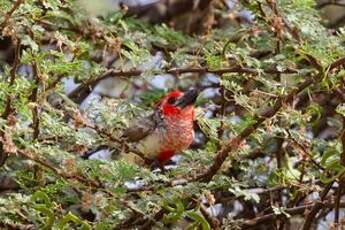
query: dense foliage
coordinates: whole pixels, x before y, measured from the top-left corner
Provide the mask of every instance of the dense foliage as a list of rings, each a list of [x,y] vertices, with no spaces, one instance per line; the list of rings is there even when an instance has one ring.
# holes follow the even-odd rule
[[[232,18],[222,1],[210,1],[208,16],[201,22],[203,29],[197,34],[176,31],[165,23],[151,24],[130,15],[126,7],[102,16],[92,17],[74,1],[0,0],[0,41],[5,47],[0,56],[0,138],[1,142],[0,195],[0,227],[11,229],[127,229],[186,229],[242,229],[246,228],[269,229],[292,229],[298,227],[312,229],[331,213],[327,225],[340,223],[345,202],[341,199],[345,191],[342,180],[345,170],[345,69],[345,30],[330,31],[322,25],[313,0],[271,0],[241,1],[243,7],[251,11],[254,17],[251,23],[226,24]],[[164,172],[154,171],[134,153],[130,154],[132,148],[120,138],[122,132],[135,118],[149,114],[155,104],[164,93],[176,88],[186,90],[192,86],[202,91],[197,101],[196,140],[191,149],[184,152],[177,165]],[[82,159],[84,155],[102,145],[110,146],[113,160]],[[65,87],[72,79],[78,85],[71,90]],[[158,78],[165,82],[163,86],[152,83]],[[110,93],[100,93],[102,88],[111,88]]]

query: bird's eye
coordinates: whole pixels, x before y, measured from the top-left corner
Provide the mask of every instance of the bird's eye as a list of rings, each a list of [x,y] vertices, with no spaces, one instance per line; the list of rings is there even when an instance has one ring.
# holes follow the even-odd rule
[[[170,104],[174,104],[176,102],[176,98],[174,97],[170,97],[172,98],[169,98],[167,102]]]

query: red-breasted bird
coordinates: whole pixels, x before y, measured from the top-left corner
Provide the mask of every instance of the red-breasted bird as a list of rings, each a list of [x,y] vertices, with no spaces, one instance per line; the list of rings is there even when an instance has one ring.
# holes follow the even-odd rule
[[[123,136],[129,142],[137,142],[137,148],[149,159],[156,161],[161,167],[176,154],[188,148],[193,140],[194,133],[193,129],[194,113],[194,104],[198,95],[197,89],[191,89],[185,92],[182,92],[178,90],[172,91],[162,98],[155,108],[153,114],[140,120],[134,125],[126,129]]]

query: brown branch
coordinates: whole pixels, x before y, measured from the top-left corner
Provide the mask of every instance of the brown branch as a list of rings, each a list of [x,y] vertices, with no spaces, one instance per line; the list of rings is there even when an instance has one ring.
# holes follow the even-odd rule
[[[316,5],[315,7],[318,9],[320,9],[328,5],[340,6],[345,7],[345,2],[344,0],[336,1],[338,0],[333,1],[335,0],[319,0]]]
[[[331,69],[329,70],[332,70],[345,65],[345,57],[342,57],[338,59],[331,64],[329,68]]]
[[[35,85],[29,98],[33,104],[32,113],[32,120],[33,136],[33,140],[35,140],[38,138],[39,134],[39,124],[40,122],[39,117],[38,98],[38,94],[40,82],[40,77],[38,71],[37,63],[35,62],[32,63],[33,70],[33,74],[35,78]]]
[[[279,12],[278,7],[276,1],[266,0],[267,5],[269,6],[273,13],[272,19],[267,18],[267,16],[264,12],[260,3],[258,3],[260,12],[265,19],[266,22],[269,23],[271,27],[275,29],[275,36],[277,37],[278,41],[278,45],[281,45],[282,39],[282,33],[284,28],[281,27],[285,27],[286,31],[291,35],[291,37],[299,43],[301,42],[301,39],[299,34],[296,28],[291,26],[290,24],[283,15]]]
[[[304,226],[303,224],[302,230],[309,230],[315,217],[320,210],[322,206],[322,202],[320,202],[316,202],[312,207],[310,207],[311,209],[305,219]],[[323,191],[322,192],[320,196],[321,200],[322,201],[325,199],[333,184],[333,182],[327,184]]]
[[[212,165],[205,173],[199,175],[192,179],[193,180],[210,181],[214,175],[218,172],[224,162],[229,155],[230,154],[238,149],[243,141],[247,138],[265,121],[272,117],[281,109],[284,104],[292,101],[293,97],[305,89],[313,84],[318,83],[322,80],[323,72],[319,72],[319,74],[315,77],[310,77],[305,80],[301,83],[293,90],[286,96],[278,99],[272,107],[266,108],[266,110],[258,116],[255,123],[245,129],[237,136],[229,140],[216,155],[216,156]],[[330,65],[328,69],[331,70],[338,67],[342,65],[341,60],[345,59],[345,57],[337,60]]]
[[[339,183],[336,196],[336,202],[334,219],[334,223],[336,228],[338,227],[339,223],[339,217],[340,201],[344,187],[344,178],[343,176],[339,178]],[[345,167],[345,117],[343,117],[343,125],[341,139],[342,146],[342,150],[340,162],[343,167]]]
[[[339,218],[340,202],[341,196],[342,194],[343,182],[339,182],[339,183],[336,193],[334,212],[334,227],[337,229],[339,225]]]
[[[317,168],[321,170],[325,170],[325,168],[323,166],[313,159],[313,157],[308,151],[304,145],[300,143],[292,136],[290,131],[288,129],[287,132],[289,134],[289,138],[296,146],[297,147],[309,158],[310,162],[312,162]]]
[[[218,113],[220,118],[220,127],[219,125],[217,132],[219,141],[220,139],[221,141],[224,131],[224,126],[225,124],[224,119],[225,113],[225,109],[227,102],[226,95],[225,97],[226,92],[225,88],[223,85],[220,87],[221,99],[221,107]]]
[[[57,176],[66,180],[76,180],[80,182],[86,186],[91,186],[97,188],[101,187],[100,186],[99,183],[96,182],[85,178],[78,175],[69,175],[63,172],[62,170],[55,167],[52,164],[45,160],[39,159],[39,158],[35,156],[35,154],[27,150],[17,149],[16,153],[39,164],[53,172]]]
[[[136,15],[138,16],[149,15],[149,21],[154,23],[161,22],[167,22],[173,18],[179,17],[179,16],[191,11],[196,10],[194,2],[189,0],[176,0],[172,1],[168,0],[162,0],[151,3],[135,5],[130,6],[126,6],[126,15]],[[197,6],[197,8],[201,10],[206,8],[213,0],[200,0]],[[157,9],[163,8],[166,9],[163,14],[163,12],[157,13]]]
[[[163,209],[161,209],[154,215],[153,219],[146,220],[145,222],[139,229],[143,230],[147,230],[152,229],[152,226],[158,221],[163,218],[163,217],[166,212],[166,210],[162,208]]]
[[[84,126],[88,128],[92,129],[98,133],[100,135],[106,136],[110,141],[120,144],[123,149],[127,152],[131,152],[135,154],[144,160],[146,164],[150,165],[151,163],[152,165],[152,160],[148,159],[144,154],[128,145],[124,140],[116,138],[111,134],[102,129],[96,125],[85,123]]]
[[[286,207],[285,212],[291,215],[302,215],[306,212],[305,211],[316,206],[318,206],[321,210],[321,208],[326,207],[333,208],[335,205],[335,203],[327,201],[323,201],[323,202],[318,201],[314,203],[291,208],[287,208]],[[277,215],[273,213],[270,213],[253,219],[244,221],[244,222],[241,227],[245,228],[250,228],[257,225],[267,223],[275,219],[279,218],[283,218],[287,217],[282,214],[283,215]],[[340,202],[340,207],[345,207],[345,201]]]
[[[10,78],[9,87],[13,86],[15,82],[17,69],[20,63],[20,55],[21,41],[19,38],[15,37],[16,43],[14,59],[14,62],[12,67],[10,71]],[[4,120],[5,119],[7,118],[9,114],[11,114],[13,109],[12,108],[11,103],[12,105],[12,96],[10,95],[8,95],[6,104],[5,109],[1,116]]]
[[[292,68],[288,68],[284,70],[280,71],[272,68],[261,70],[250,68],[238,66],[233,66],[235,67],[231,67],[219,69],[210,69],[206,67],[198,67],[176,68],[172,68],[162,72],[178,76],[185,73],[196,73],[200,74],[211,73],[218,75],[222,75],[228,73],[236,73],[245,74],[258,75],[262,73],[273,74],[281,73],[288,74],[294,74],[300,72],[297,70]],[[127,77],[140,76],[145,71],[135,69],[128,71],[119,70],[115,69],[109,69],[104,73],[100,76],[95,78],[96,79],[91,79],[85,82],[80,85],[67,96],[72,99],[76,103],[81,103],[89,94],[96,86],[99,82],[105,79],[112,77]]]
[[[4,21],[0,24],[0,28],[4,28],[7,25],[10,18],[15,11],[24,1],[25,0],[17,0],[12,7],[5,15],[5,17]]]
[[[220,221],[216,218],[211,216],[207,210],[207,209],[203,203],[201,202],[199,202],[200,211],[205,218],[208,222],[212,228],[212,229],[216,230],[220,230],[221,229],[221,225]]]
[[[19,38],[15,37],[16,43],[14,61],[13,65],[10,71],[10,78],[9,87],[13,86],[15,82],[17,69],[20,63],[20,55],[21,41]],[[12,102],[12,95],[8,95],[6,103],[5,108],[1,116],[3,119],[8,120],[8,117],[13,113]],[[5,163],[8,156],[7,152],[4,149],[2,144],[0,147],[0,166],[1,166]],[[0,131],[0,136],[3,140],[5,134],[4,131]]]
[[[228,141],[223,147],[216,155],[213,165],[204,173],[196,177],[197,180],[208,181],[212,179],[212,178],[218,171],[230,153],[234,152],[240,147],[241,143],[255,131],[263,122],[272,117],[280,110],[284,103],[291,101],[293,98],[293,96],[299,93],[316,81],[312,76],[299,85],[296,89],[291,92],[286,96],[278,99],[273,107],[267,108],[264,112],[260,114],[255,123],[245,129],[237,136]]]

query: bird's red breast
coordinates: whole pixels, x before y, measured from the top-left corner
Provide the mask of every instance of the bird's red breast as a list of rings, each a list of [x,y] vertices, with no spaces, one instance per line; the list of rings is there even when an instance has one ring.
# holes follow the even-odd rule
[[[156,122],[156,127],[146,136],[139,143],[139,150],[145,154],[149,158],[157,160],[162,165],[167,161],[175,154],[188,148],[193,140],[194,133],[193,129],[194,113],[194,103],[197,95],[196,91],[188,91],[185,93],[177,90],[172,92],[171,92],[161,99],[160,103],[156,106],[156,110],[155,114],[159,114],[160,117],[159,122]]]

